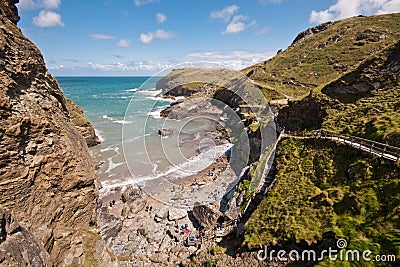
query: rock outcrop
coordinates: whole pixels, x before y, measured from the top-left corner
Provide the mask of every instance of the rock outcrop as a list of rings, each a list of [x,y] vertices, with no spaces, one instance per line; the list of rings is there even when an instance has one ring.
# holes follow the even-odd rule
[[[202,228],[207,229],[211,228],[215,226],[219,217],[223,214],[217,210],[215,206],[209,205],[195,205],[193,208],[193,215],[194,217]]]
[[[72,124],[85,139],[88,146],[89,147],[91,147],[101,143],[100,139],[99,138],[96,134],[94,129],[92,125],[85,117],[83,113],[83,109],[71,100],[67,98],[66,99],[66,106],[70,115],[71,121]]]
[[[46,67],[43,57],[37,47],[21,33],[16,24],[19,18],[15,4],[19,1],[11,0],[0,0],[0,124],[0,209],[10,213],[14,220],[21,227],[16,227],[17,231],[11,226],[7,231],[8,235],[27,240],[33,246],[27,253],[23,253],[23,240],[19,244],[23,258],[22,264],[38,259],[44,263],[39,265],[62,265],[82,262],[86,252],[71,254],[78,247],[72,238],[80,238],[83,229],[89,229],[96,225],[97,191],[97,177],[85,140],[72,123],[72,116],[68,108],[68,103],[55,78],[51,76]],[[7,246],[5,250],[12,254],[18,250],[12,246]],[[48,255],[39,255],[44,250]]]
[[[11,215],[0,210],[0,266],[35,266],[39,267],[44,266],[49,260],[47,252],[40,246],[32,235],[16,221],[12,217]]]
[[[316,34],[326,30],[335,23],[332,22],[327,22],[308,29],[298,34],[291,44],[291,46],[294,46],[299,43]]]

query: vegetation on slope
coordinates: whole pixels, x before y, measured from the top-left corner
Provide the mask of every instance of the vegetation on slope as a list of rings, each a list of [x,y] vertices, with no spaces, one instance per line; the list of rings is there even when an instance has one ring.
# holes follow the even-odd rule
[[[345,237],[349,242],[348,249],[371,250],[374,255],[381,254],[395,254],[399,260],[400,254],[400,220],[399,216],[400,204],[400,192],[399,165],[363,154],[357,150],[322,139],[310,139],[290,138],[283,140],[277,152],[277,181],[275,186],[262,202],[246,224],[245,243],[250,247],[256,247],[266,245],[277,245],[294,244],[305,241],[310,244],[320,241],[325,233],[333,233],[338,237]]]
[[[322,127],[333,131],[345,133],[383,142],[398,146],[400,142],[400,118],[399,114],[400,106],[400,41],[365,60],[357,69],[343,76],[324,87],[320,93],[316,92],[300,101],[291,102],[288,107],[283,108],[280,113],[280,122],[290,129],[304,128],[313,129]]]
[[[242,71],[258,84],[269,99],[277,99],[289,97],[293,99],[305,97],[311,90],[319,91],[327,84],[339,78],[344,74],[355,70],[366,58],[379,52],[386,47],[395,44],[400,38],[400,14],[391,14],[368,17],[356,17],[316,27],[300,34],[289,48],[269,60],[250,67]]]

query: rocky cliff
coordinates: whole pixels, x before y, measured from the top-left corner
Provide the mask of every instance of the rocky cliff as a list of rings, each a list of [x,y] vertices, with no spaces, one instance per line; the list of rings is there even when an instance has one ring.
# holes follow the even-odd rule
[[[16,231],[20,233],[21,239],[19,248],[23,250],[22,240],[28,240],[32,248],[20,258],[16,257],[6,258],[7,265],[23,265],[33,259],[30,255],[35,251],[40,252],[36,266],[42,266],[46,264],[62,265],[74,263],[84,263],[87,253],[83,250],[86,235],[82,232],[96,225],[97,181],[95,169],[92,163],[85,140],[72,123],[73,117],[68,107],[68,103],[55,78],[51,76],[45,65],[43,57],[37,47],[23,35],[16,24],[19,18],[15,5],[18,0],[0,0],[0,124],[0,210],[6,211],[12,216],[15,227],[5,227],[6,231],[1,233],[0,246],[11,252],[6,255],[13,255],[15,247],[3,243],[14,238]],[[5,259],[0,253],[0,266]]]

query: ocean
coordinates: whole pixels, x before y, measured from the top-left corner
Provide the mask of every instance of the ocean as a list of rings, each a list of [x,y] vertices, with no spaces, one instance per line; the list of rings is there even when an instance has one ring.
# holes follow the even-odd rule
[[[161,92],[155,90],[156,84],[161,77],[57,77],[60,86],[66,96],[74,101],[84,109],[84,114],[93,125],[102,143],[90,149],[94,162],[100,166],[98,172],[100,180],[103,186],[102,193],[106,194],[109,190],[135,183],[142,183],[162,177],[180,178],[194,174],[206,168],[214,161],[217,154],[227,150],[226,143],[223,147],[214,144],[206,135],[211,122],[201,118],[184,121],[167,120],[160,117],[160,111],[169,106],[173,100],[161,98],[157,96]],[[170,137],[161,137],[157,132],[162,128],[171,129],[173,133]]]

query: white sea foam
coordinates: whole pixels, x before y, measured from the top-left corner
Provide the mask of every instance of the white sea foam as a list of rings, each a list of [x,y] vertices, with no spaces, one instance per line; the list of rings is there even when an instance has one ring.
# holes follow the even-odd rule
[[[112,145],[110,146],[109,146],[100,150],[101,154],[102,153],[109,151],[113,151],[114,150],[114,146]]]
[[[125,92],[135,92],[139,89],[137,88],[131,88],[133,89],[122,90]]]
[[[148,136],[152,135],[148,133],[149,134],[146,134],[142,136],[142,135],[131,138],[128,139],[124,141],[124,143],[128,143],[133,142],[139,139],[141,139],[147,136]]]
[[[95,135],[99,138],[100,142],[104,142],[105,140],[105,138],[100,134],[103,133],[99,130],[95,128],[94,131],[95,131]]]
[[[175,102],[175,100],[170,98],[165,98],[160,96],[160,97],[153,96],[151,97],[146,97],[146,99],[150,99],[151,100],[156,101],[171,102],[169,103]]]
[[[111,121],[114,120],[106,115],[103,115],[102,118],[107,119]]]
[[[101,195],[105,195],[113,189],[117,187],[125,187],[129,185],[139,184],[143,184],[147,181],[157,179],[162,177],[169,178],[176,178],[187,177],[196,174],[209,166],[211,162],[213,162],[215,158],[221,156],[228,150],[232,147],[232,144],[223,144],[223,145],[211,147],[210,149],[204,152],[191,158],[187,161],[181,164],[171,167],[164,172],[160,173],[155,172],[158,165],[154,164],[153,169],[153,175],[149,176],[135,177],[125,178],[127,179],[103,181],[102,184]],[[119,163],[118,166],[125,163]]]
[[[112,122],[125,125],[126,124],[131,124],[132,122],[133,121],[123,120],[115,120]]]
[[[108,158],[108,167],[106,171],[104,172],[106,173],[110,173],[110,171],[126,163],[124,162],[118,163],[114,163],[112,159],[114,158],[112,157],[110,158]]]
[[[166,107],[167,109],[168,105],[164,106],[162,106],[157,109],[157,110],[149,112],[150,113],[147,113],[148,116],[152,116],[153,118],[157,119],[161,118],[161,111],[163,111]]]
[[[120,148],[119,147],[114,145],[111,145],[107,147],[100,150],[100,152],[104,153],[102,152],[112,151],[116,152],[118,155],[119,153]]]
[[[157,90],[155,88],[153,89],[144,90],[142,89],[143,90],[140,89],[136,91],[139,92],[143,94],[147,94],[155,96],[162,93],[162,90]]]
[[[103,115],[102,118],[106,119],[114,123],[123,124],[123,125],[127,124],[131,124],[132,122],[133,121],[125,120],[118,120],[110,117],[106,115]]]

